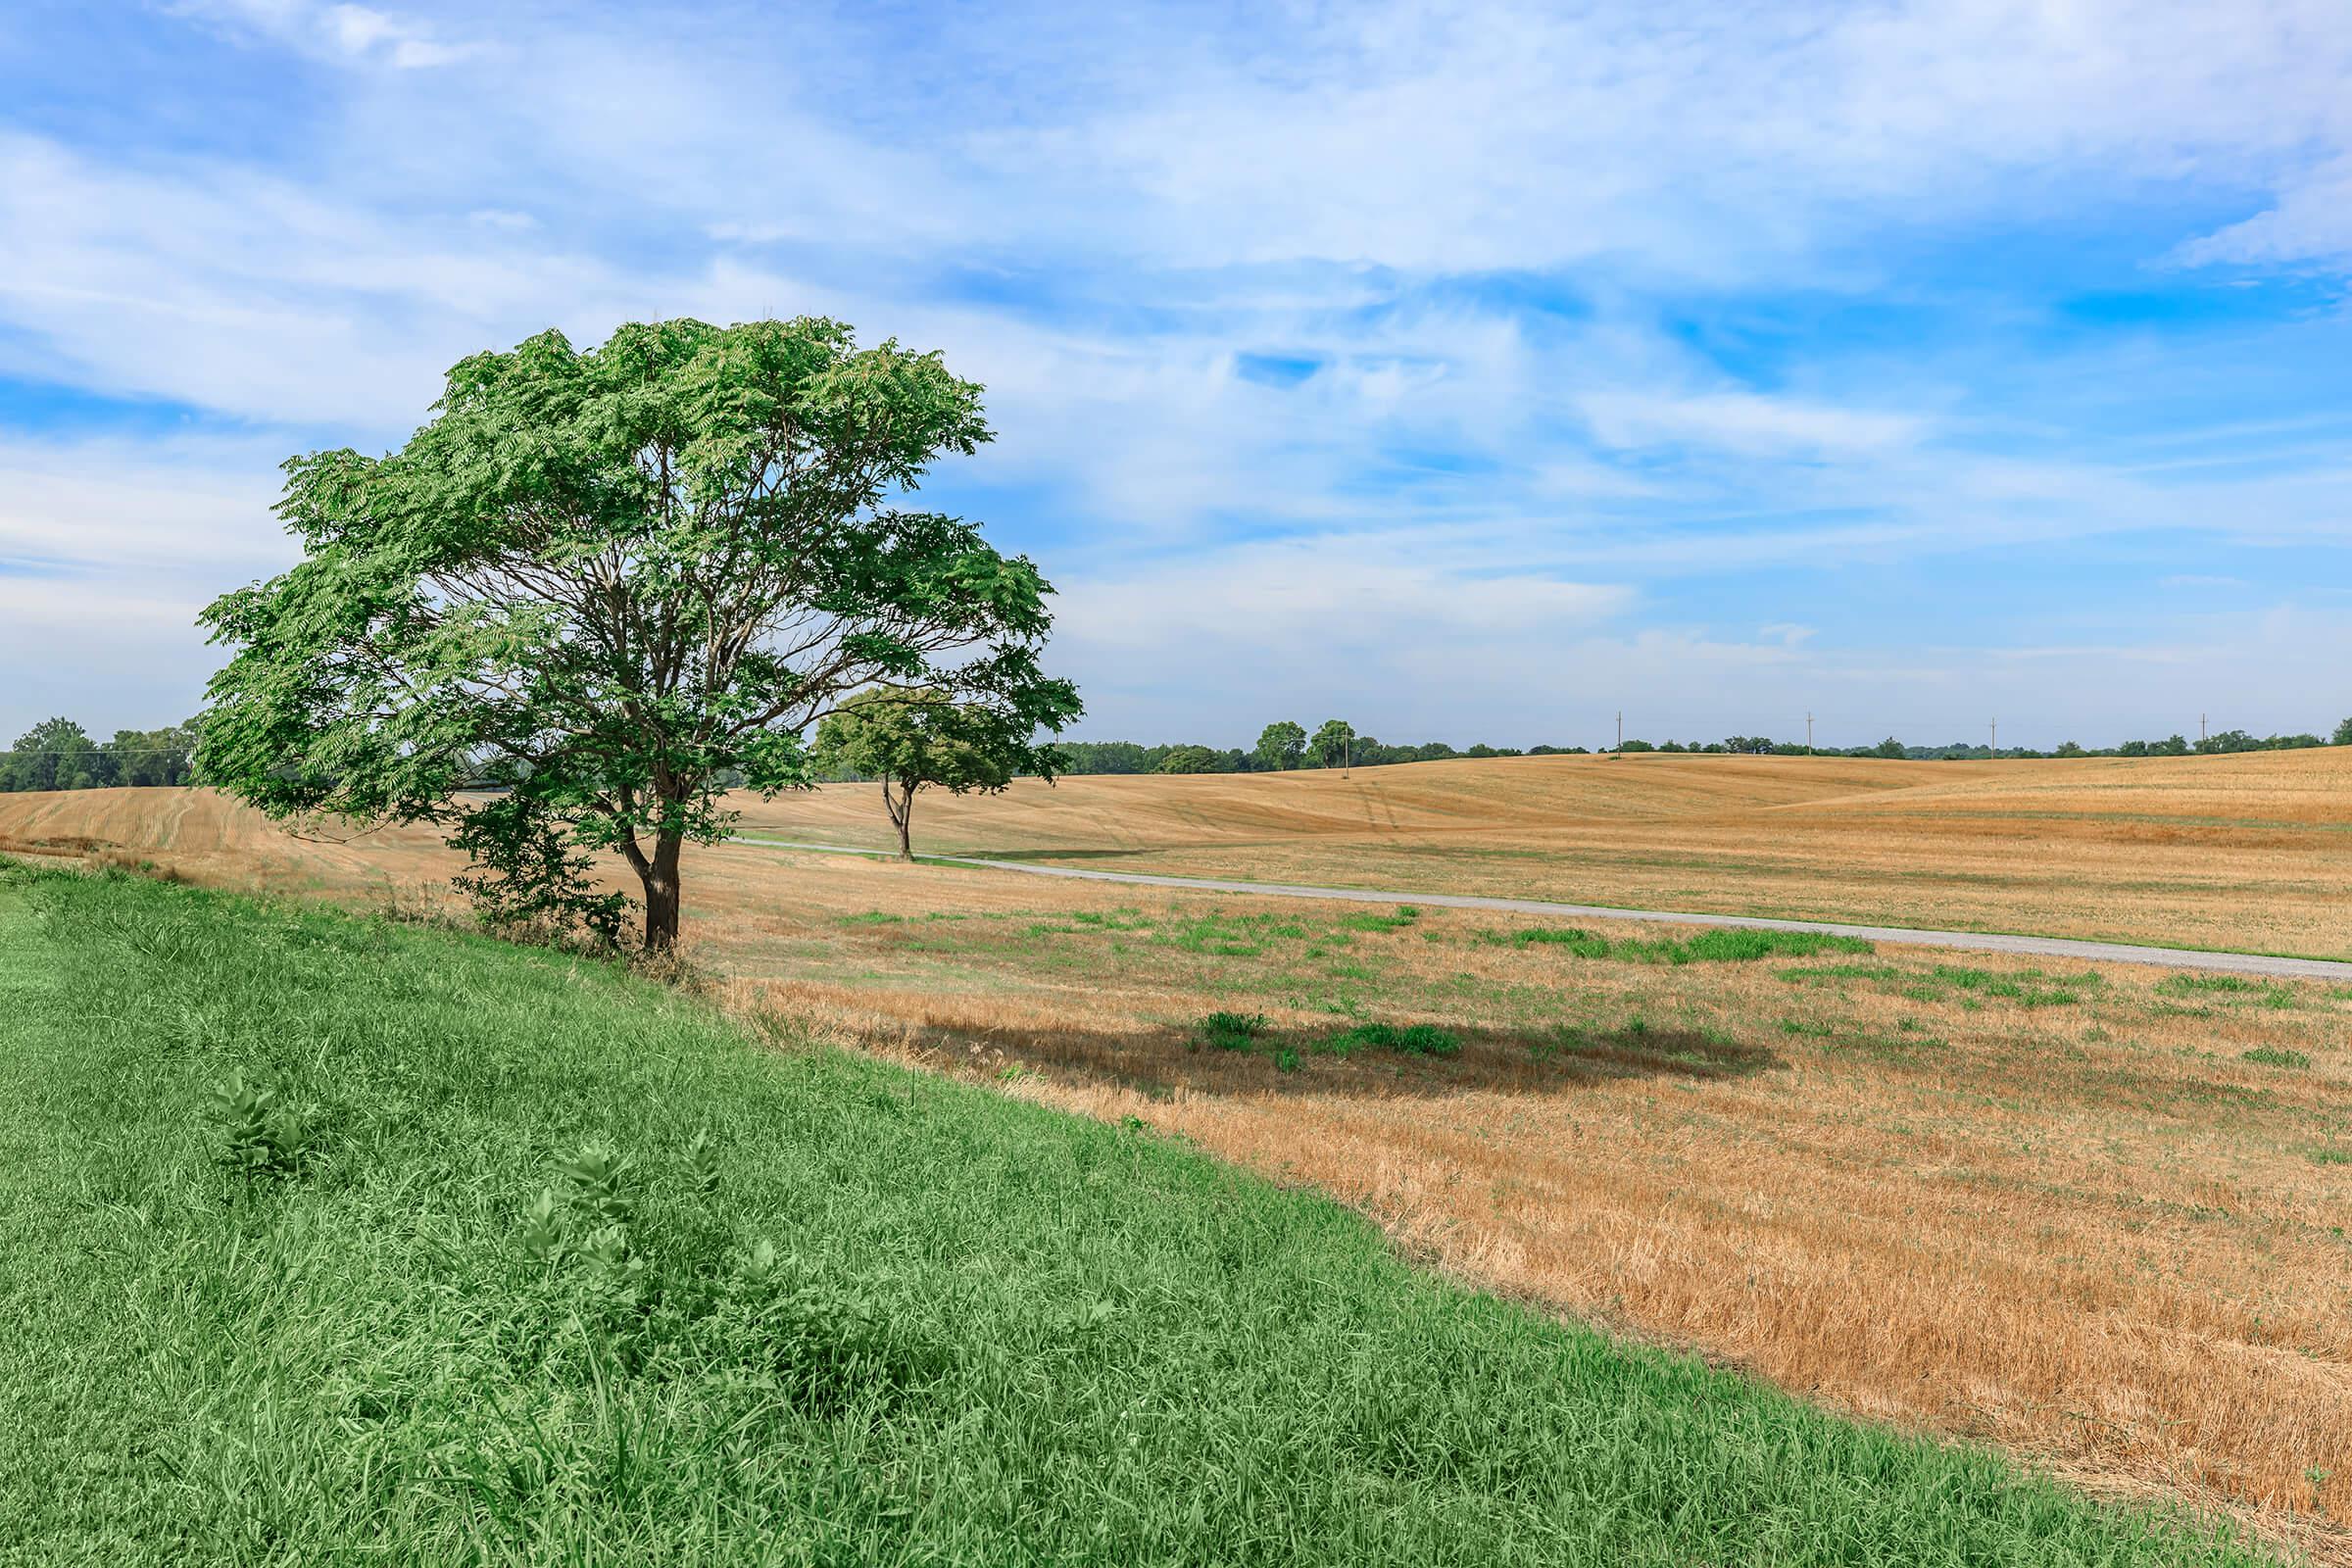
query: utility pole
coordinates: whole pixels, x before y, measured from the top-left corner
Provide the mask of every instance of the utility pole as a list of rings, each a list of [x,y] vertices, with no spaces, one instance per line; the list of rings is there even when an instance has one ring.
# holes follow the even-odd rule
[[[2207,726],[2207,714],[2200,712],[2200,744],[2208,739]]]
[[[1621,710],[1616,713],[1616,745],[1615,750],[1622,753],[1623,737],[1623,713]]]
[[[1805,719],[1807,729],[1806,754],[1810,757],[1813,753],[1813,733],[1814,715],[1808,710]]]
[[[1990,735],[1991,743],[1988,749],[1993,756],[1997,757],[1997,717],[1990,721]]]

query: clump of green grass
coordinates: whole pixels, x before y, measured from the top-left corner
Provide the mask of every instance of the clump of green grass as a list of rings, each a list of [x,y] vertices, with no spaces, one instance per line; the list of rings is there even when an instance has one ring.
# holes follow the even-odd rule
[[[1690,938],[1631,939],[1610,940],[1578,927],[1538,927],[1519,930],[1499,939],[1520,947],[1546,945],[1563,947],[1578,956],[1676,966],[1692,962],[1748,961],[1774,956],[1808,956],[1824,953],[1868,954],[1876,950],[1865,940],[1821,932],[1727,927],[1708,928]]]
[[[1422,1023],[1400,1026],[1368,1021],[1316,1042],[1317,1051],[1344,1056],[1366,1049],[1425,1056],[1450,1056],[1458,1054],[1462,1043],[1456,1035],[1438,1026]]]
[[[2162,981],[2154,988],[2159,992],[2170,995],[2190,995],[2204,993],[2240,994],[2256,992],[2266,989],[2262,982],[2230,973],[2175,973]]]
[[[2312,1065],[2312,1058],[2304,1053],[2285,1048],[2258,1047],[2241,1053],[2241,1059],[2256,1064],[2282,1068],[2307,1069]]]
[[[2091,1501],[1984,1451],[1838,1419],[1752,1381],[1477,1294],[1408,1266],[1359,1214],[1234,1172],[1140,1123],[1107,1126],[834,1050],[777,1051],[688,997],[582,957],[143,882],[0,870],[0,1404],[12,1417],[0,1510],[10,1560],[156,1568],[190,1562],[1249,1562],[1361,1564],[1955,1563],[2249,1568],[2268,1557],[2190,1517]],[[205,1102],[236,1070],[289,1103],[334,1107],[301,1181],[225,1178]]]
[[[2154,989],[2159,994],[2183,997],[2212,996],[2244,997],[2276,1009],[2291,1009],[2297,1003],[2291,987],[2228,973],[2177,973],[2160,982]]]
[[[1417,922],[1420,912],[1417,907],[1410,906],[1399,906],[1394,914],[1354,913],[1340,917],[1336,923],[1342,928],[1359,931],[1392,931],[1406,928]]]
[[[1235,1011],[1221,1010],[1206,1015],[1196,1023],[1193,1032],[1194,1045],[1229,1051],[1250,1051],[1267,1028],[1267,1020],[1263,1014],[1243,1014]]]
[[[2057,976],[2032,967],[2005,974],[1972,966],[1936,964],[1922,982],[1904,993],[1919,1000],[1937,1000],[1951,990],[2013,1002],[2028,1008],[2078,1004],[2082,991],[2104,985],[2104,978],[2094,970]]]
[[[849,925],[903,923],[906,917],[901,913],[879,910],[871,910],[839,916],[839,923]]]

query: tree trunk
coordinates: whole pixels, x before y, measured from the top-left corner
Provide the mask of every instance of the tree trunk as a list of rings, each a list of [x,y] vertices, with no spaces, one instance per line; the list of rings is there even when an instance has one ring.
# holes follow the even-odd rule
[[[887,809],[900,837],[900,856],[903,860],[912,861],[910,832],[911,804],[916,786],[911,783],[902,785],[900,794],[894,796],[892,782],[886,779],[883,783],[883,791]]]
[[[679,866],[683,836],[664,833],[657,839],[654,855],[641,869],[646,911],[646,948],[652,952],[667,952],[675,947],[680,929],[681,900]]]

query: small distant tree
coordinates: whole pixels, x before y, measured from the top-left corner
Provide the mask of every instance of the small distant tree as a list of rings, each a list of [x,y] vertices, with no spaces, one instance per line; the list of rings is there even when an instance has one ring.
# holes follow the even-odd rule
[[[1348,762],[1356,733],[1350,724],[1341,719],[1332,718],[1324,721],[1314,733],[1310,744],[1323,768],[1341,767]]]
[[[956,704],[944,690],[871,688],[853,697],[818,726],[815,750],[817,762],[879,781],[888,815],[898,835],[902,859],[912,859],[910,816],[915,795],[928,786],[956,794],[1001,792],[1022,773],[1051,779],[1065,769],[1066,760],[1056,746],[1036,744],[1033,726],[994,709]]]
[[[1271,771],[1296,769],[1303,760],[1307,739],[1306,731],[1297,722],[1285,720],[1267,724],[1258,738],[1253,754],[1261,769]]]
[[[2090,755],[2079,743],[2070,740],[2062,743],[2057,749],[2053,756],[2064,759],[2081,758]]]
[[[471,824],[459,846],[526,873],[570,861],[540,853],[544,832],[621,857],[640,883],[647,947],[669,949],[681,928],[683,846],[723,840],[735,820],[724,794],[739,786],[766,795],[808,783],[803,736],[853,693],[874,684],[940,689],[1017,727],[1057,729],[1080,710],[1074,687],[1040,672],[1050,588],[1027,559],[1000,555],[971,522],[908,505],[933,462],[988,441],[979,386],[893,341],[861,349],[845,323],[809,318],[716,326],[685,318],[625,325],[586,353],[554,330],[453,367],[431,419],[398,452],[376,460],[346,449],[293,458],[279,510],[304,556],[285,575],[221,596],[201,618],[235,656],[213,680],[198,772],[272,814],[467,825],[477,784],[501,786],[518,803]]]
[[[1880,742],[1871,754],[1883,759],[1901,760],[1907,756],[1906,748],[1897,738],[1890,736]]]
[[[2336,746],[2352,746],[2352,717],[2348,717],[2339,722],[2332,733],[2329,744]]]

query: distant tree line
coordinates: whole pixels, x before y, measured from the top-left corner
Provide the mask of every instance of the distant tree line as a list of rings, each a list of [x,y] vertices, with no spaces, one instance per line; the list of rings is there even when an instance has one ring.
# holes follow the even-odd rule
[[[1479,744],[1461,750],[1444,742],[1393,745],[1357,732],[1346,721],[1332,718],[1310,733],[1293,720],[1267,725],[1253,749],[1219,748],[1194,743],[1147,745],[1126,741],[1057,743],[1072,774],[1230,773],[1277,772],[1301,768],[1368,767],[1417,761],[1549,755],[1589,755],[1587,748],[1540,746],[1523,750]]]
[[[111,740],[100,742],[78,724],[62,716],[43,721],[17,738],[12,749],[0,753],[0,792],[67,790],[119,786],[183,786],[191,782],[196,733],[196,720],[156,730],[118,729]]]
[[[1436,740],[1418,745],[1388,745],[1334,718],[1310,734],[1301,725],[1288,720],[1266,725],[1253,749],[1219,748],[1194,743],[1148,745],[1125,741],[1058,743],[1070,774],[1244,773],[1325,767],[1373,766],[1432,760],[1559,755],[1592,755],[1586,747],[1542,745],[1524,749],[1476,744],[1462,750]],[[2161,740],[2132,740],[2110,748],[2088,749],[2071,740],[2050,751],[1956,742],[1939,746],[1909,745],[1891,736],[1873,746],[1846,748],[1817,747],[1761,736],[1738,735],[1711,742],[1631,739],[1603,752],[1882,758],[1920,760],[2211,755],[2352,745],[2352,718],[2346,718],[2327,737],[2306,733],[2257,737],[2241,729],[2228,729],[2192,742],[2178,733]]]

